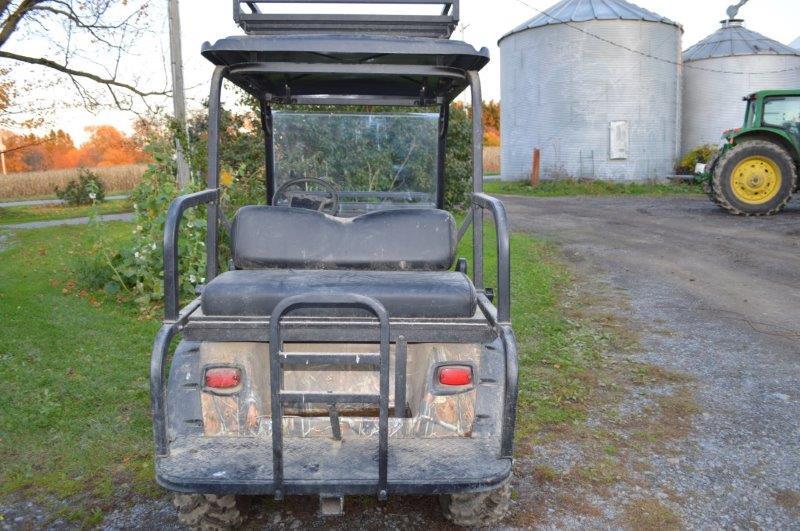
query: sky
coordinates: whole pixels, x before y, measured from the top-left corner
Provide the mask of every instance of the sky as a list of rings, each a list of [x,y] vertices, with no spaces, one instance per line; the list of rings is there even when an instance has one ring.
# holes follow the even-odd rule
[[[510,30],[538,14],[537,9],[546,10],[557,0],[461,0],[461,23],[453,37],[465,40],[477,48],[485,46],[489,49],[492,61],[482,72],[483,99],[500,99],[500,69],[498,39]],[[190,110],[200,108],[202,100],[207,96],[212,67],[199,53],[202,42],[244,33],[233,23],[230,0],[182,0],[181,5],[181,16],[185,81],[187,88],[187,105]],[[636,4],[682,24],[684,29],[683,42],[684,50],[719,28],[719,21],[725,18],[726,8],[736,0],[637,0]],[[745,19],[746,27],[784,43],[790,43],[800,36],[800,0],[751,0],[740,10],[739,17]],[[157,13],[154,41],[147,43],[148,50],[137,49],[138,54],[130,64],[145,79],[157,86],[168,83],[166,62],[167,39],[166,0],[152,3],[154,9],[163,9],[163,16]],[[60,110],[47,127],[65,129],[78,144],[87,138],[86,125],[111,124],[124,131],[129,131],[133,116],[130,112],[102,110],[93,114],[79,107]],[[20,75],[37,75],[34,66],[20,71]],[[52,91],[42,97],[59,97],[58,91]],[[38,75],[50,75],[46,72],[39,70]]]

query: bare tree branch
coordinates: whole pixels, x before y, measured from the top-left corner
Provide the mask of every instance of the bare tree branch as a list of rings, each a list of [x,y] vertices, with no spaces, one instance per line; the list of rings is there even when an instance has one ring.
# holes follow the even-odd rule
[[[0,58],[8,59],[31,64],[44,66],[72,76],[88,79],[104,85],[118,87],[126,90],[142,98],[170,94],[166,91],[143,91],[134,86],[124,82],[119,81],[113,78],[105,78],[101,76],[87,72],[70,68],[67,66],[45,58],[26,56],[0,50]]]
[[[135,48],[146,36],[158,38],[149,28],[152,12],[148,11],[150,0],[0,0],[0,59],[44,67],[68,76],[74,88],[75,99],[90,109],[102,105],[135,112],[134,107],[140,108],[139,100],[149,110],[148,98],[170,95],[165,79],[164,88],[140,87],[136,79],[120,79],[121,73],[136,72],[125,65]],[[26,47],[27,42],[36,44]]]

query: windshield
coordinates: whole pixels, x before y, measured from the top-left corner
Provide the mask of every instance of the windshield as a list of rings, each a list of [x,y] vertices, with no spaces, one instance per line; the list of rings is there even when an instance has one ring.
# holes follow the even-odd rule
[[[386,208],[396,208],[406,206],[436,206],[437,191],[438,113],[369,114],[275,111],[273,115],[274,147],[274,172],[276,189],[292,180],[313,178],[328,181],[339,190],[339,212],[343,214]]]

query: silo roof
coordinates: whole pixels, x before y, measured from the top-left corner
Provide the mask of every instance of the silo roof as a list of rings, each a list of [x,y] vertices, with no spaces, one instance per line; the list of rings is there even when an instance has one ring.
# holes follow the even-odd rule
[[[800,55],[800,51],[744,27],[741,20],[727,20],[722,22],[721,28],[685,51],[683,55],[684,61],[692,61],[733,56],[754,55]]]
[[[793,41],[789,46],[795,49],[800,50],[800,37],[799,37]]]
[[[654,22],[658,22],[681,27],[679,24],[669,19],[624,0],[563,0],[502,36],[500,40],[510,35],[529,29],[558,24],[578,22],[585,22],[595,20],[628,20]]]

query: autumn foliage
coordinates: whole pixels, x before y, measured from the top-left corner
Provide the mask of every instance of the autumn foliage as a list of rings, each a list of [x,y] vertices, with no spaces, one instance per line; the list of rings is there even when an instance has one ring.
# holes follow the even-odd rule
[[[500,103],[493,100],[487,102],[483,102],[483,110],[484,146],[495,147],[500,145]]]
[[[7,171],[11,173],[85,167],[105,167],[134,164],[148,161],[148,157],[133,140],[108,124],[89,128],[92,136],[84,143],[77,148],[69,134],[61,130],[49,132],[41,137],[33,134],[21,135],[10,133],[3,134],[3,142],[5,146]]]

